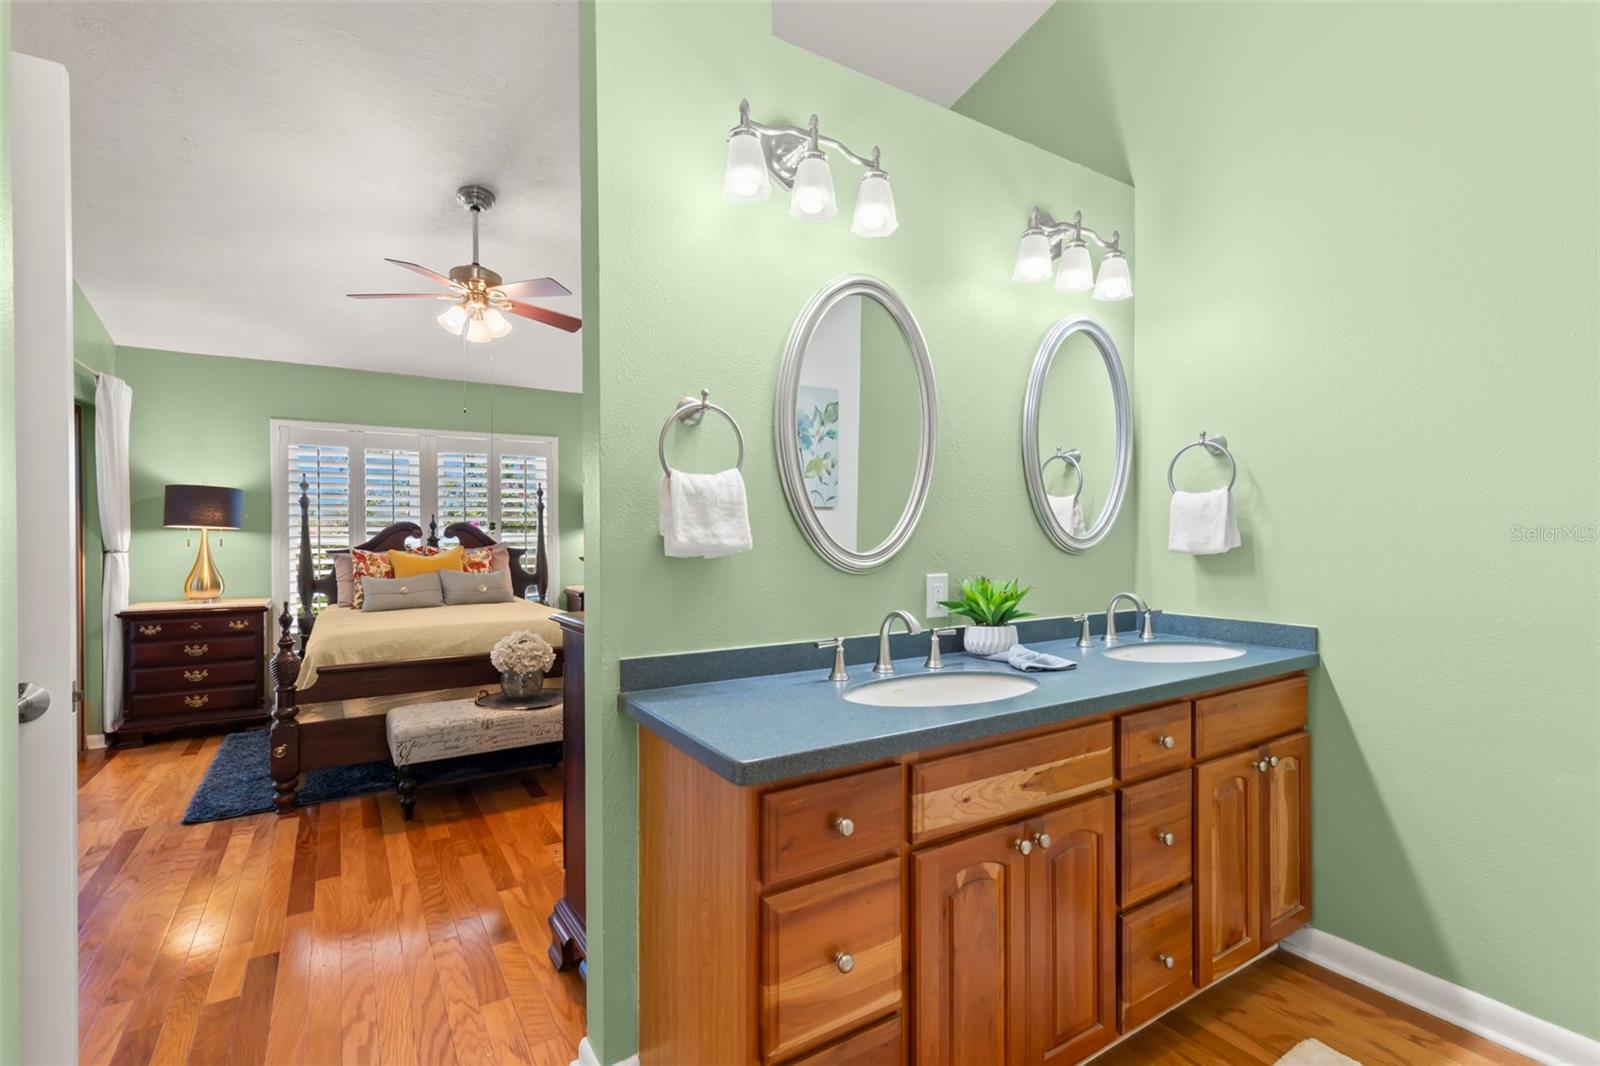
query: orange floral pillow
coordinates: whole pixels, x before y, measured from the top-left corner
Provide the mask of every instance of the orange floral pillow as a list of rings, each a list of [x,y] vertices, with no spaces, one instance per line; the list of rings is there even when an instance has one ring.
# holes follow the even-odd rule
[[[465,549],[462,562],[462,568],[465,572],[474,573],[485,573],[493,571],[494,555],[494,549],[489,547]]]
[[[361,610],[364,602],[362,579],[367,576],[383,579],[394,577],[394,571],[387,552],[375,552],[352,548],[350,554],[352,565],[352,583],[353,587],[351,605],[356,610]]]

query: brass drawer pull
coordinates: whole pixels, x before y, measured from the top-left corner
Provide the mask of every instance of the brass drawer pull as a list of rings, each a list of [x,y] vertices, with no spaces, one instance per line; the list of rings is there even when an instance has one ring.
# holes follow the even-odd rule
[[[835,956],[835,960],[836,966],[840,973],[845,974],[849,974],[853,970],[855,963],[852,955],[845,952],[838,952]]]
[[[186,644],[183,649],[184,653],[192,657],[199,657],[205,655],[208,651],[208,644],[190,645]]]
[[[185,705],[192,708],[199,708],[205,706],[209,701],[209,695],[207,694],[185,696],[183,699]]]
[[[158,624],[143,624],[138,626],[138,633],[144,636],[155,636],[160,634],[162,630],[162,625]]]
[[[205,681],[209,674],[208,669],[200,669],[198,670],[185,670],[183,674],[185,680],[194,683]]]
[[[228,621],[228,627],[230,630],[241,631],[250,628],[250,621],[243,619],[236,619]]]
[[[1158,960],[1165,969],[1172,970],[1175,966],[1175,957],[1166,953],[1159,953]]]
[[[197,632],[203,629],[203,624],[198,621],[192,621],[189,626],[189,630]]]
[[[855,825],[852,819],[840,816],[834,820],[833,825],[837,833],[843,837],[850,837],[855,832]]]

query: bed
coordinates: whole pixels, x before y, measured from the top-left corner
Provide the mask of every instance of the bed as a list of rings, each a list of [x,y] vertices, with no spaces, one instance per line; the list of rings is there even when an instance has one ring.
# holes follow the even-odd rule
[[[536,492],[537,537],[532,570],[523,566],[524,549],[506,545],[515,599],[512,603],[434,607],[416,610],[370,613],[330,605],[313,616],[310,606],[319,594],[336,603],[337,589],[333,571],[320,575],[314,571],[306,483],[301,482],[299,568],[296,578],[302,606],[299,648],[291,631],[294,619],[286,602],[279,617],[280,636],[269,666],[275,696],[270,728],[270,770],[279,814],[294,810],[301,774],[310,770],[388,759],[385,712],[426,692],[441,698],[460,698],[499,683],[488,657],[489,648],[501,637],[519,628],[537,632],[557,648],[551,678],[563,671],[560,627],[550,619],[558,612],[546,604],[549,577],[543,488]],[[415,522],[393,524],[356,548],[371,551],[401,549],[421,542],[437,548],[441,539],[432,521],[426,536]],[[495,546],[495,539],[475,525],[455,522],[444,529],[444,538],[471,548]]]

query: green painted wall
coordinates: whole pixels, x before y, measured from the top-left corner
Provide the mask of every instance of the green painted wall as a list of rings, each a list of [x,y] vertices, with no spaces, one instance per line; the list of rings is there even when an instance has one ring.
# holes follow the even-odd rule
[[[103,545],[99,521],[95,451],[95,374],[81,365],[75,367],[74,386],[80,412],[79,461],[82,513],[84,677],[82,710],[85,731],[92,736],[103,732],[102,680],[102,603]],[[116,347],[104,325],[80,287],[74,286],[74,356],[80,363],[114,375],[116,367]]]
[[[16,1062],[20,1054],[19,869],[18,723],[8,715],[0,715],[0,1062]],[[0,0],[0,97],[0,514],[15,515],[14,334],[10,97],[11,0]],[[14,691],[17,671],[16,523],[0,521],[0,692]]]
[[[1042,334],[1057,317],[1095,308],[1133,362],[1132,308],[1010,283],[1017,238],[1036,202],[1064,214],[1080,207],[1096,223],[1132,231],[1132,192],[1127,186],[772,38],[767,3],[601,3],[582,9],[586,390],[589,621],[588,670],[589,1026],[603,1062],[617,1061],[637,1043],[636,730],[615,708],[617,661],[635,655],[872,632],[891,607],[921,609],[925,572],[946,569],[954,578],[1005,567],[1036,587],[1036,611],[1059,613],[1096,607],[1132,578],[1133,521],[1093,554],[1069,557],[1053,548],[1034,524],[1019,464],[1019,416],[1031,355]],[[871,576],[850,576],[829,568],[805,543],[782,501],[774,456],[772,415],[777,368],[794,318],[815,291],[842,274],[874,274],[896,288],[923,326],[939,385],[941,433],[930,501],[914,539],[899,557]],[[889,239],[863,240],[848,232],[859,173],[841,161],[835,168],[841,215],[823,224],[790,219],[780,193],[764,204],[729,204],[720,198],[725,139],[743,95],[761,120],[803,122],[815,110],[827,131],[864,150],[878,142],[893,182],[902,227]],[[741,420],[755,550],[720,560],[666,560],[658,534],[656,435],[677,398],[702,387]],[[674,460],[707,469],[733,454],[728,429],[709,420],[674,437]]]
[[[269,420],[279,418],[445,430],[487,430],[491,397],[495,431],[551,435],[559,437],[560,582],[581,582],[582,566],[578,559],[583,513],[580,397],[575,393],[470,385],[464,414],[460,381],[122,347],[117,350],[117,374],[130,384],[134,396],[130,442],[132,519],[130,601],[177,598],[196,550],[184,531],[161,526],[163,489],[167,483],[201,482],[239,487],[245,490],[245,527],[212,544],[230,596],[271,595],[271,506]]]
[[[1600,913],[1597,674],[1597,415],[1600,9],[1591,4],[1057,4],[957,107],[1066,155],[1132,174],[1139,228],[1135,315],[1138,344],[1138,587],[1161,607],[1319,625],[1324,663],[1313,690],[1316,925],[1585,1035],[1600,1036],[1595,995]],[[1198,561],[1166,552],[1164,467],[1175,448],[1201,428],[1227,434],[1239,454],[1242,551]]]

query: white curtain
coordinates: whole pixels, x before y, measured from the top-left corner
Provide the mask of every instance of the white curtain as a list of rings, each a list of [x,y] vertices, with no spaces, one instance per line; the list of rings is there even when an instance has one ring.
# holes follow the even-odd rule
[[[126,382],[107,374],[100,374],[96,384],[95,439],[98,502],[104,555],[102,601],[103,685],[102,697],[103,731],[110,732],[119,728],[123,717],[123,652],[118,614],[128,606],[130,533],[131,529],[129,446],[132,391]]]

